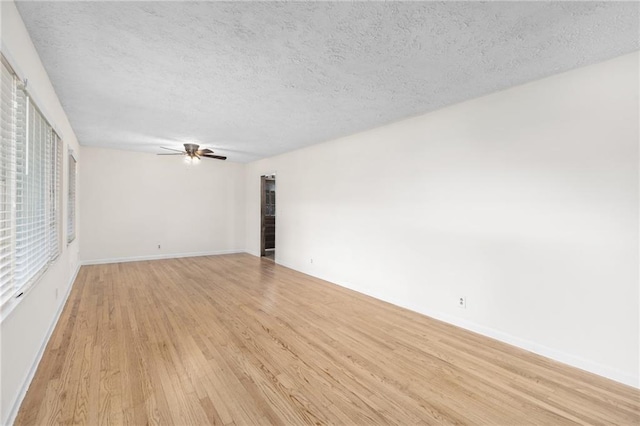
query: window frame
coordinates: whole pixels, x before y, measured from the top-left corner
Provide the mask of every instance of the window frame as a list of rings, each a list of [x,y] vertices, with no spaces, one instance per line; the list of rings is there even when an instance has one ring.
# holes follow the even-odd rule
[[[27,81],[20,78],[5,56],[0,52],[3,79],[10,76],[11,80],[3,83],[0,101],[9,113],[3,109],[3,117],[10,117],[3,130],[2,138],[3,146],[0,150],[0,179],[5,180],[0,207],[0,216],[9,220],[0,229],[0,235],[9,234],[8,242],[0,248],[0,265],[10,265],[7,274],[0,274],[6,295],[0,299],[0,322],[4,321],[19,303],[25,294],[35,286],[62,254],[62,221],[64,165],[63,161],[64,142],[27,89]],[[29,233],[26,242],[18,243],[18,231]],[[17,257],[27,258],[26,264],[18,267],[16,261]],[[39,152],[28,152],[35,147]],[[20,268],[23,272],[21,277],[17,272]],[[5,94],[5,89],[10,90],[9,96]],[[19,171],[19,162],[23,169]],[[37,254],[32,256],[34,249]]]

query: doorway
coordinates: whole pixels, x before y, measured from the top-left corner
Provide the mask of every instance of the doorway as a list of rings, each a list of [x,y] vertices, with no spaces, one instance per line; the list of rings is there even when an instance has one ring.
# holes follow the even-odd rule
[[[271,174],[261,176],[261,256],[275,261],[275,247],[276,203],[276,178],[275,174]]]

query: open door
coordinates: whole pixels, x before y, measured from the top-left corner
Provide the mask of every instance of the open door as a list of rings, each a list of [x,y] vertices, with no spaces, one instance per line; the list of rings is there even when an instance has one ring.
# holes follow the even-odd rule
[[[275,259],[275,235],[276,201],[276,183],[275,174],[261,176],[261,256],[266,258]]]

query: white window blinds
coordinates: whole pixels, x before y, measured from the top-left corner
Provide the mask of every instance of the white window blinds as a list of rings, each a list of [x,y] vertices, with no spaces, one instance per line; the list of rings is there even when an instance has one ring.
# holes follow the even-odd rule
[[[62,164],[62,143],[31,99],[19,80],[2,60],[2,92],[0,96],[2,128],[2,146],[0,150],[0,179],[2,186],[0,193],[0,306],[3,310],[45,271],[50,263],[57,258],[60,251],[60,176]]]
[[[60,253],[61,244],[62,206],[61,188],[62,188],[61,176],[63,164],[63,152],[62,141],[55,132],[52,132],[52,150],[53,170],[50,172],[52,177],[49,188],[49,204],[51,207],[49,210],[49,215],[48,230],[49,236],[48,240],[51,245],[50,249],[52,260],[56,259]]]
[[[16,151],[15,147],[16,131],[16,87],[13,74],[2,64],[0,79],[0,123],[1,127],[0,162],[0,287],[0,307],[5,305],[13,295],[13,290],[15,263],[15,202],[14,198],[15,192],[15,179]]]
[[[68,179],[68,206],[67,229],[67,242],[70,243],[75,239],[75,224],[76,188],[76,161],[72,152],[69,152]]]
[[[17,144],[16,177],[16,284],[20,287],[26,284],[46,266],[48,261],[46,223],[46,195],[47,177],[45,172],[47,160],[47,139],[44,129],[44,120],[27,98],[27,121],[26,132],[18,132]],[[18,121],[20,129],[20,118]]]

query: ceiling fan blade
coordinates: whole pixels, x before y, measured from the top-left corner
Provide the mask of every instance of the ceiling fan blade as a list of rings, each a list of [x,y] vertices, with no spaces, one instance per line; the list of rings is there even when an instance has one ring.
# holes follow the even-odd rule
[[[163,147],[159,147],[167,150],[175,151],[178,152],[183,153],[183,151],[181,150],[179,150],[171,148]]]
[[[228,158],[225,156],[221,156],[215,155],[207,154],[202,156],[205,158],[210,158],[222,160],[226,160]]]
[[[158,153],[160,154],[156,154],[159,155],[185,155],[185,153]]]
[[[198,150],[196,153],[199,155],[208,154],[213,154],[213,151],[209,149],[205,148],[205,149]]]

